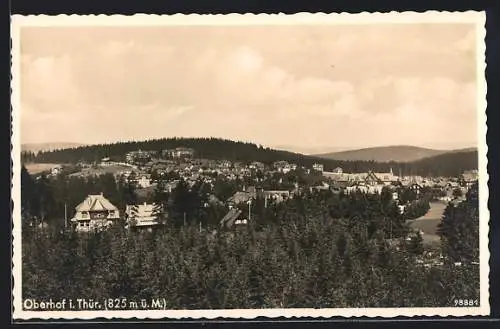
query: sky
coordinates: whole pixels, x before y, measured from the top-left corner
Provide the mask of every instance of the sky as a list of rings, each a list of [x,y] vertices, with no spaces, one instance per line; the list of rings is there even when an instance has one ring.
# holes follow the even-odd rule
[[[310,153],[389,145],[412,145],[443,149],[477,146],[477,104],[475,26],[470,24],[397,24],[268,26],[68,27],[23,27],[21,31],[21,143],[77,142],[87,144],[169,137],[215,137],[254,142],[261,145]]]

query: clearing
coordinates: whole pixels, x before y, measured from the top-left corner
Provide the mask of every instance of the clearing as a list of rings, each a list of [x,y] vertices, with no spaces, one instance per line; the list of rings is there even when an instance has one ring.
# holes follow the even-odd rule
[[[109,165],[111,166],[106,166],[94,168],[87,168],[83,169],[79,172],[69,175],[72,176],[97,176],[109,173],[112,174],[116,174],[128,172],[133,171],[133,168],[129,166],[119,165]]]
[[[60,164],[50,163],[30,163],[24,165],[30,175],[35,175],[39,174],[43,172],[52,171],[50,170],[54,168],[60,166]]]
[[[441,221],[443,213],[447,206],[447,204],[443,202],[431,202],[430,205],[430,209],[425,215],[418,218],[410,221],[410,226],[415,229],[423,231],[423,238],[424,244],[430,244],[434,242],[439,242],[440,238],[437,234],[437,229],[438,225]]]

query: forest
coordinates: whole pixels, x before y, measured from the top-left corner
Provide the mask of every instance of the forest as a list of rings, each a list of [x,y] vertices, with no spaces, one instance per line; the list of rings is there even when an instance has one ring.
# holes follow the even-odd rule
[[[388,191],[372,195],[357,193],[346,195],[324,191],[309,193],[281,203],[265,206],[258,200],[252,210],[252,222],[236,230],[222,230],[216,225],[225,211],[218,206],[202,207],[200,202],[205,194],[201,185],[191,190],[182,184],[169,195],[156,191],[152,197],[158,202],[164,202],[169,211],[167,225],[152,232],[131,231],[118,224],[108,230],[81,234],[54,224],[43,230],[26,220],[36,215],[51,218],[61,216],[61,204],[83,200],[77,194],[85,195],[92,190],[108,189],[110,200],[121,206],[137,197],[132,187],[123,182],[111,182],[112,177],[62,183],[55,180],[33,179],[23,170],[23,186],[33,192],[23,196],[22,260],[23,298],[121,298],[136,299],[165,298],[169,309],[272,308],[313,307],[414,307],[453,306],[454,299],[462,296],[479,299],[479,269],[477,265],[479,250],[479,222],[477,185],[468,192],[466,200],[457,206],[449,205],[439,229],[441,243],[434,252],[443,254],[443,263],[439,266],[424,267],[420,261],[427,250],[419,235],[410,231],[404,214],[400,214]],[[188,211],[187,222],[181,216]]]
[[[196,152],[196,157],[218,160],[225,160],[249,162],[258,161],[268,164],[283,160],[310,168],[314,163],[319,162],[323,163],[326,171],[330,171],[340,166],[346,172],[366,172],[370,170],[377,172],[389,172],[390,168],[405,175],[437,176],[456,177],[466,170],[476,169],[478,164],[478,156],[477,151],[448,153],[407,163],[364,161],[344,161],[319,158],[285,151],[275,150],[251,143],[242,142],[213,138],[166,138],[136,142],[123,142],[111,144],[102,144],[42,152],[36,154],[29,152],[23,152],[22,158],[23,162],[58,163],[99,162],[102,158],[107,157],[116,160],[124,160],[127,152],[134,151],[139,149],[157,151],[179,147],[186,147],[193,148]]]

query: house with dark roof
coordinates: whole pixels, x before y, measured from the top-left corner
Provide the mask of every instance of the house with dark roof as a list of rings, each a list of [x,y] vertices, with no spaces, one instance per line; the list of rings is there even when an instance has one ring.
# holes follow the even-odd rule
[[[246,203],[250,201],[251,200],[256,198],[256,192],[241,191],[237,191],[237,192],[227,200],[227,205],[228,203],[229,207],[233,207],[239,204]]]
[[[120,219],[120,213],[117,207],[115,206],[101,194],[97,195],[90,195],[81,203],[75,208],[75,215],[70,221],[75,224],[75,229],[78,231],[82,231],[87,232],[96,229],[103,229],[116,222]]]
[[[337,174],[341,174],[343,173],[343,169],[341,167],[337,167],[331,172]]]
[[[221,228],[232,229],[230,228],[236,227],[242,225],[246,225],[248,222],[247,218],[243,215],[243,211],[237,208],[233,208],[228,211],[228,212],[221,220],[219,224]]]

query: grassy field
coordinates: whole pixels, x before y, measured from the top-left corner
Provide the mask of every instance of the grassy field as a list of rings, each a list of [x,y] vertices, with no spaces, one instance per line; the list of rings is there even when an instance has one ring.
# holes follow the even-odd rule
[[[34,175],[47,171],[49,171],[53,168],[59,166],[59,164],[55,164],[51,163],[52,164],[46,163],[28,163],[30,164],[25,164],[25,166],[29,174]]]
[[[132,169],[131,167],[118,165],[112,165],[114,166],[109,166],[94,168],[88,168],[84,169],[80,172],[72,174],[72,176],[85,176],[102,175],[108,173],[115,174],[115,173],[127,171],[131,171]]]
[[[423,239],[425,244],[433,243],[439,241],[439,237],[437,234],[437,227],[441,220],[444,211],[446,207],[446,204],[442,202],[434,202],[430,204],[430,209],[427,214],[417,219],[410,221],[410,224],[412,228],[420,230],[423,232]]]

